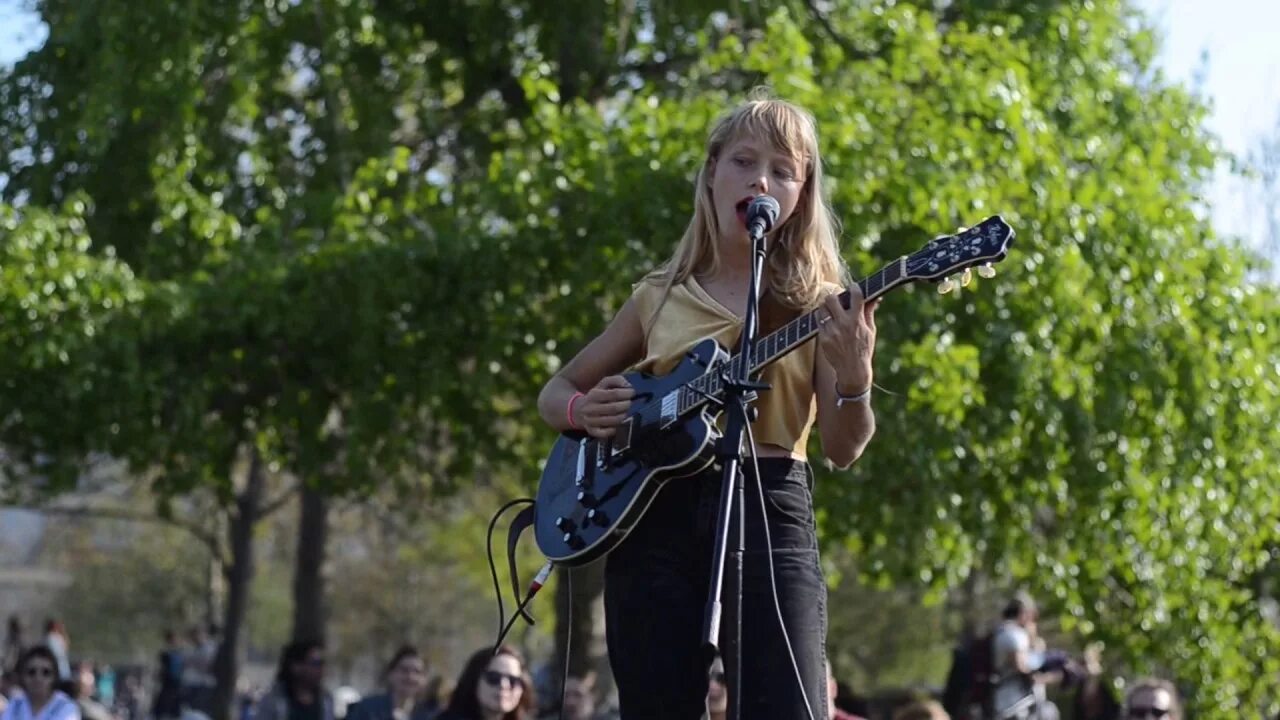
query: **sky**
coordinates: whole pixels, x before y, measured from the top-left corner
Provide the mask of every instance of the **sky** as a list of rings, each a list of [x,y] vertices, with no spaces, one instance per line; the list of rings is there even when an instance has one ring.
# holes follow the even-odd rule
[[[1139,0],[1138,5],[1145,11],[1163,38],[1158,63],[1170,77],[1200,90],[1209,100],[1213,109],[1207,125],[1229,151],[1243,157],[1256,148],[1262,137],[1280,133],[1280,0]],[[1264,229],[1257,190],[1224,171],[1219,172],[1209,193],[1215,227],[1221,232],[1245,237],[1256,245],[1261,243]]]
[[[1262,137],[1280,131],[1280,0],[1136,0],[1137,5],[1147,13],[1162,38],[1158,62],[1170,78],[1197,88],[1213,105],[1208,125],[1227,150],[1243,157],[1256,147]],[[1258,195],[1250,185],[1222,170],[1209,190],[1215,228],[1224,233],[1243,236],[1257,245],[1263,234]],[[46,33],[38,19],[25,9],[30,0],[0,0],[0,64],[10,64],[44,40]]]

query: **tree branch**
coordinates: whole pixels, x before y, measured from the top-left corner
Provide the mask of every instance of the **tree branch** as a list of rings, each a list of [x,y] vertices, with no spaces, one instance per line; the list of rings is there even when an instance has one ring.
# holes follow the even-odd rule
[[[295,495],[300,491],[300,483],[295,483],[275,497],[264,503],[260,508],[258,514],[258,518],[263,518],[268,516],[281,508]]]
[[[97,519],[108,519],[165,525],[183,530],[203,544],[218,561],[225,564],[228,560],[218,539],[218,535],[196,523],[173,517],[165,517],[154,513],[150,513],[119,507],[65,506],[35,506],[27,509],[48,515]]]
[[[839,45],[850,60],[867,60],[874,56],[870,53],[859,50],[845,37],[839,33],[831,23],[829,17],[819,9],[816,0],[805,0],[806,6],[812,15],[832,41]]]

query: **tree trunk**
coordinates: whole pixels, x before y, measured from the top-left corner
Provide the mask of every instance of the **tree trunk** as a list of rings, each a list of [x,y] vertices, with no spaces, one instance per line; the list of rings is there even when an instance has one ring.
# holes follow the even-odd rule
[[[247,614],[251,581],[254,573],[253,556],[253,530],[259,518],[265,486],[264,470],[258,453],[256,449],[251,451],[244,490],[236,497],[236,509],[228,524],[228,531],[232,562],[225,568],[226,596],[222,638],[215,661],[216,686],[212,707],[212,720],[231,720],[236,683],[239,675],[241,630]]]
[[[326,625],[326,580],[324,570],[328,532],[328,517],[329,501],[320,491],[304,486],[301,493],[300,510],[293,588],[294,609],[292,638],[324,642]]]
[[[210,553],[206,574],[206,592],[203,624],[207,627],[221,623],[224,616],[224,603],[226,571],[220,559],[216,553]]]
[[[552,691],[554,695],[551,707],[559,708],[566,651],[570,649],[569,672],[571,676],[584,676],[589,670],[597,674],[596,689],[611,687],[613,682],[607,655],[603,601],[604,579],[604,562],[596,562],[583,567],[558,569],[556,583],[556,628]],[[566,639],[570,640],[571,648],[566,646]]]

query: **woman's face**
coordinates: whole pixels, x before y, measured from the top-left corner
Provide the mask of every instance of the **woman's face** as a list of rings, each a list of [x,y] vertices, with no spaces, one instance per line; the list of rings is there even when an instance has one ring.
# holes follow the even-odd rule
[[[769,194],[778,201],[781,210],[773,229],[781,227],[794,211],[801,197],[804,186],[805,168],[801,159],[775,148],[766,140],[747,135],[727,144],[714,162],[712,172],[712,195],[722,242],[747,242],[749,238],[746,227],[746,209],[751,199],[761,194]]]
[[[426,679],[426,669],[424,661],[418,656],[405,656],[392,669],[389,675],[389,682],[392,692],[399,697],[415,697],[421,693],[425,687]]]
[[[477,700],[482,709],[491,712],[509,713],[519,705],[524,692],[523,669],[520,662],[512,655],[500,654],[490,659],[486,669],[482,674],[477,689]]]
[[[35,700],[44,700],[52,694],[54,687],[56,670],[54,666],[46,657],[34,657],[24,666],[21,678],[21,683],[25,692]]]

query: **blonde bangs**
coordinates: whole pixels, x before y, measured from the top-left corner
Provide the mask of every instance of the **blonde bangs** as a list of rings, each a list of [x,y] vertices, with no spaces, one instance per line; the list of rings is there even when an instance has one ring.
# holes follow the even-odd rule
[[[811,176],[817,151],[814,121],[808,113],[795,106],[780,100],[758,100],[746,104],[726,118],[717,132],[713,133],[713,144],[717,136],[724,138],[715,148],[717,152],[737,138],[754,137],[766,140],[776,151],[789,155],[804,164],[806,181]]]

